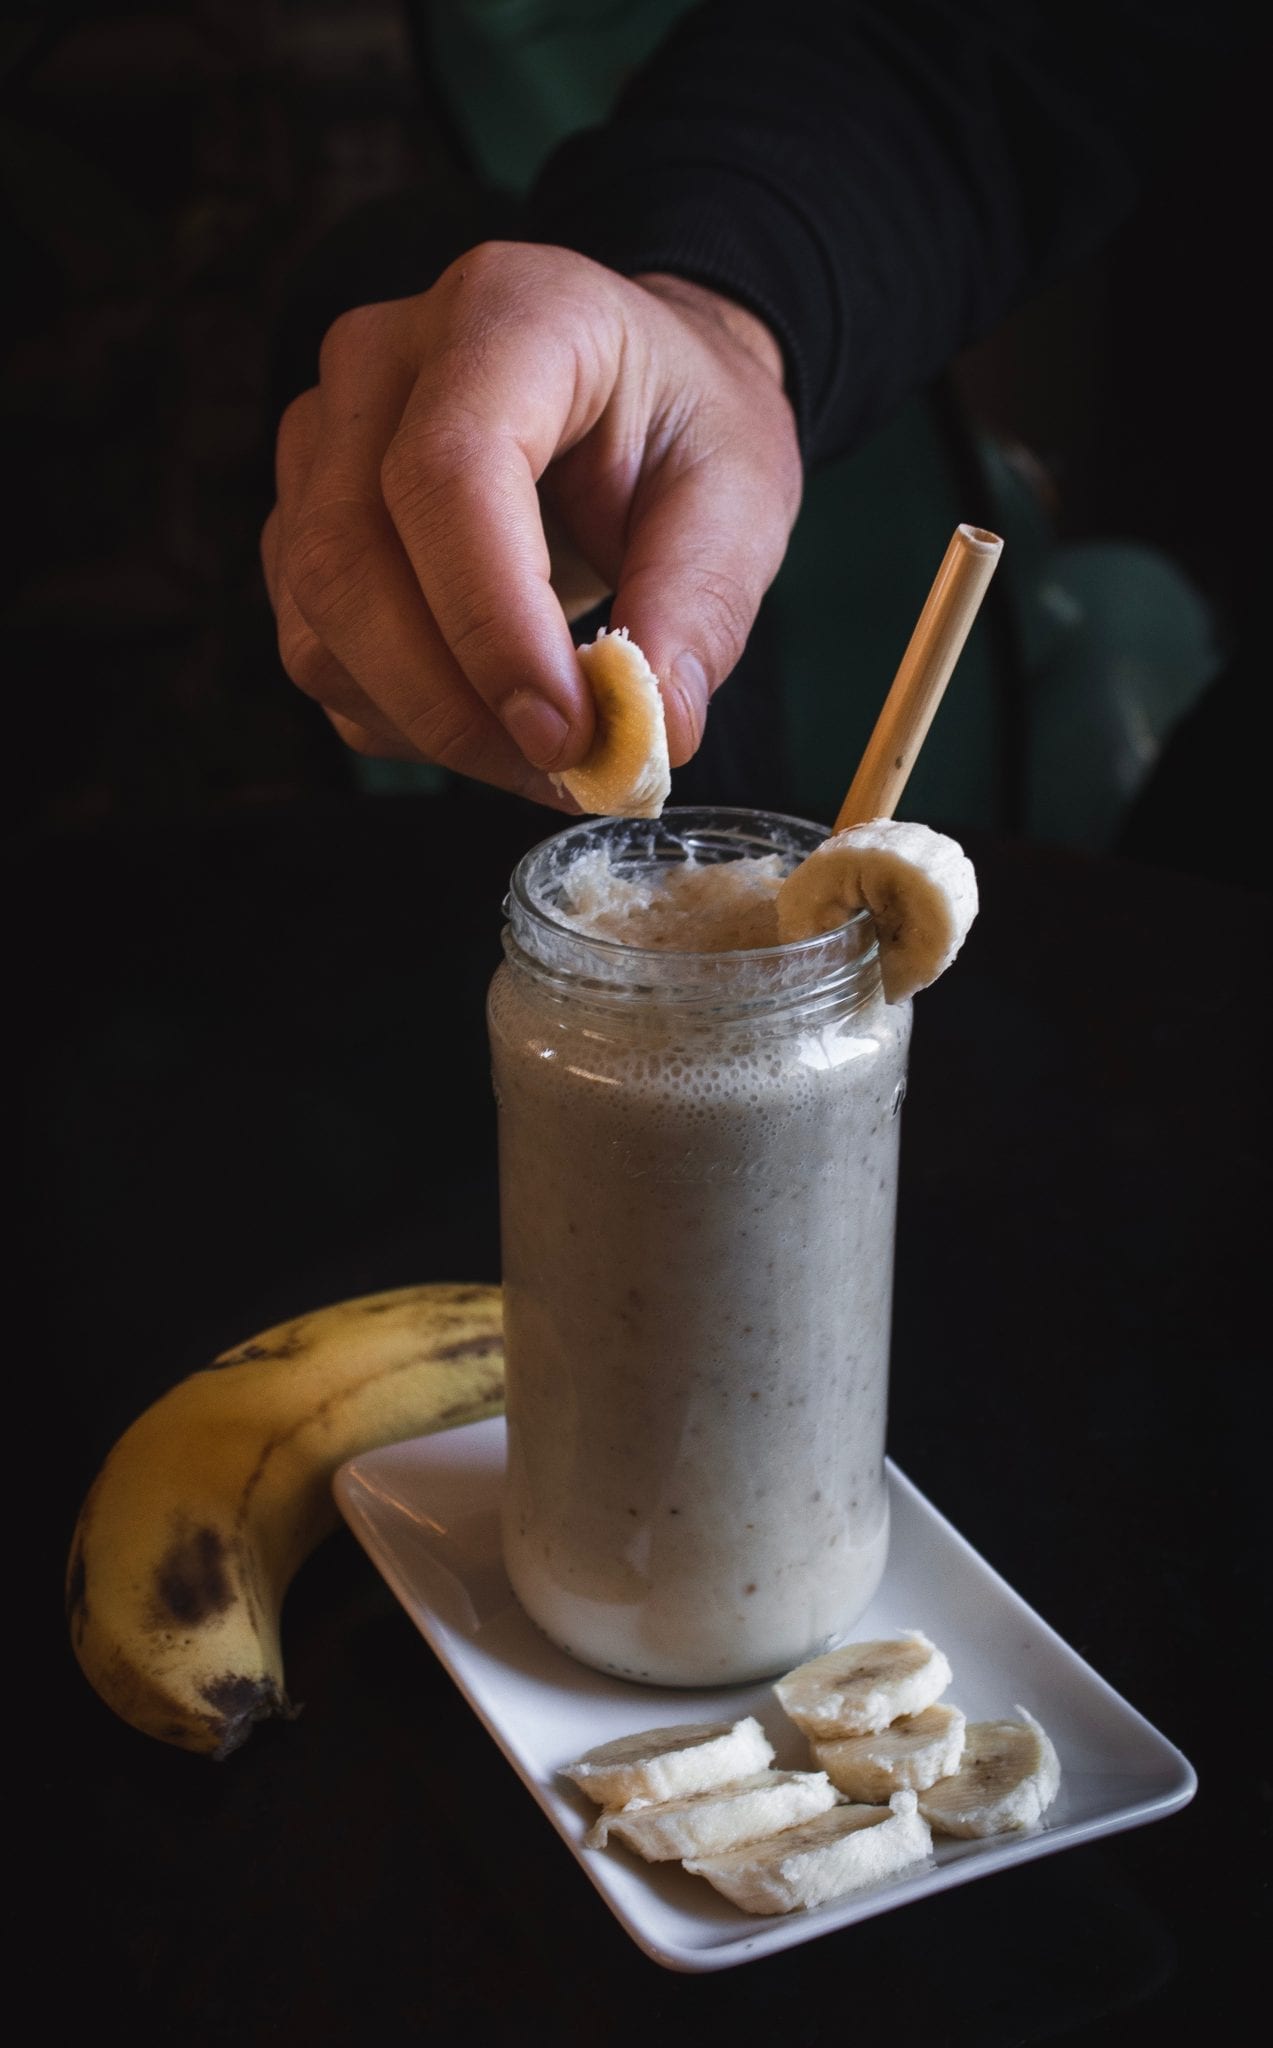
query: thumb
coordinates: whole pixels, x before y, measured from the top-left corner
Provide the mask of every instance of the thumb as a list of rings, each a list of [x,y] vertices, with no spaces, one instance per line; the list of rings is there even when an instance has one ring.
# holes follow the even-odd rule
[[[783,475],[761,474],[755,461],[701,454],[670,473],[667,468],[647,482],[625,552],[611,614],[611,626],[625,626],[659,678],[663,696],[671,764],[678,767],[695,753],[702,736],[709,699],[739,661],[763,598],[783,559],[796,508]]]

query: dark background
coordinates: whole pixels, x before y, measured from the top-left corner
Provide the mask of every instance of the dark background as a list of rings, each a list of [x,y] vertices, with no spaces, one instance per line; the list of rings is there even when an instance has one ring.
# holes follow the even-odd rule
[[[413,185],[461,215],[469,192],[429,75],[417,68],[418,22],[397,0],[207,0],[170,7],[42,6],[12,9],[4,26],[0,166],[8,291],[3,396],[10,473],[22,486],[7,546],[3,645],[23,786],[43,829],[177,815],[354,786],[352,767],[320,718],[280,674],[257,564],[256,539],[267,508],[280,333],[287,332],[298,267],[357,207]],[[951,384],[974,422],[1029,452],[1060,536],[1140,539],[1166,551],[1210,601],[1230,660],[1240,669],[1256,580],[1250,506],[1255,316],[1250,182],[1259,127],[1254,77],[1199,111],[1135,220],[1084,270],[1022,311],[957,365]],[[1230,742],[1250,699],[1227,674],[1128,826],[1130,850],[1153,860],[1227,866],[1242,794],[1254,795],[1249,748]],[[1182,853],[1173,810],[1179,793],[1206,826]]]
[[[928,997],[917,1042],[900,1231],[894,1448],[903,1466],[1066,1637],[1198,1763],[1204,1789],[1186,1815],[874,1923],[869,1944],[813,1944],[787,1961],[688,1986],[644,1966],[587,1891],[352,1541],[333,1542],[299,1575],[285,1621],[289,1672],[312,1707],[295,1725],[264,1727],[222,1773],[117,1725],[73,1666],[58,1601],[74,1511],[114,1436],[164,1387],[254,1331],[325,1300],[424,1278],[498,1278],[493,1131],[480,1020],[504,876],[544,816],[467,786],[444,791],[422,832],[406,800],[365,795],[323,719],[280,673],[255,550],[269,494],[276,345],[305,256],[356,206],[417,182],[462,203],[465,179],[416,82],[407,17],[396,5],[201,5],[16,9],[5,22],[0,159],[8,292],[3,390],[12,502],[2,634],[12,806],[30,809],[16,872],[23,1019],[35,1027],[14,1084],[33,1142],[21,1192],[36,1251],[19,1290],[37,1312],[15,1370],[35,1395],[15,1485],[33,1456],[42,1507],[23,1561],[35,1593],[36,1747],[19,1758],[42,1806],[33,1890],[63,1943],[51,2002],[86,2027],[126,2020],[133,2040],[358,2043],[398,2032],[536,2042],[614,2026],[629,2009],[687,2038],[727,2017],[800,2042],[843,2041],[865,1971],[877,2016],[912,1998],[900,2039],[987,2048],[1058,2038],[1139,2043],[1223,2015],[1259,1947],[1268,1839],[1230,1774],[1234,1732],[1215,1721],[1217,1644],[1247,1660],[1264,1580],[1262,1197],[1267,1198],[1267,1100],[1247,985],[1268,919],[1255,840],[1266,803],[1253,704],[1258,404],[1252,162],[1262,134],[1256,79],[1182,139],[1181,160],[1100,260],[1017,316],[958,365],[953,385],[974,419],[1032,452],[1062,534],[1143,538],[1178,560],[1213,605],[1231,661],[1126,820],[1122,882],[1066,853],[972,848],[992,885],[961,969]],[[1068,951],[1089,878],[1104,911],[1093,957]],[[457,846],[479,848],[465,896],[437,886]]]
[[[84,827],[123,817],[167,816],[351,785],[342,751],[279,670],[255,549],[270,496],[269,364],[288,267],[319,234],[359,201],[417,176],[433,159],[432,133],[411,117],[412,82],[400,8],[214,3],[199,6],[33,8],[6,27],[9,64],[2,136],[9,302],[4,397],[11,466],[27,485],[22,515],[10,537],[6,651],[24,716],[23,743],[43,825]]]

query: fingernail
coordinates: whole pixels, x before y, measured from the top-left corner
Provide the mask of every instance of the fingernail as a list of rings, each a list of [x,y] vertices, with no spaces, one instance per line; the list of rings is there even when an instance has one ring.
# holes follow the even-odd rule
[[[530,691],[518,691],[506,700],[500,708],[502,722],[527,760],[536,767],[548,769],[554,765],[563,751],[570,729],[567,721],[550,701]]]
[[[701,739],[705,724],[710,691],[704,665],[696,654],[686,651],[676,658],[671,671],[671,684],[680,696],[693,745],[696,747]]]

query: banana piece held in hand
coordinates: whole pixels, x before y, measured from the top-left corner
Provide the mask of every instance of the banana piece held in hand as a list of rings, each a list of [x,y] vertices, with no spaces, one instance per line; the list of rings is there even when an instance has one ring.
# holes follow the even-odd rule
[[[591,750],[577,766],[551,779],[589,814],[658,817],[670,791],[671,783],[664,710],[657,677],[639,648],[622,628],[609,632],[602,630],[595,641],[576,650],[593,695],[597,723]]]
[[[113,1447],[81,1509],[68,1566],[67,1605],[74,1652],[95,1690],[132,1727],[177,1746],[221,1759],[241,1744],[259,1718],[295,1715],[285,1689],[278,1623],[284,1595],[301,1562],[338,1520],[331,1479],[343,1461],[375,1447],[502,1412],[503,1350],[500,1289],[490,1285],[433,1284],[399,1289],[339,1303],[272,1328],[174,1386],[136,1420]]]
[[[978,894],[974,867],[957,842],[919,823],[882,819],[852,826],[829,837],[784,879],[776,898],[779,932],[783,942],[808,939],[832,930],[865,907],[875,923],[885,998],[898,1003],[936,980],[954,960],[978,911]]]

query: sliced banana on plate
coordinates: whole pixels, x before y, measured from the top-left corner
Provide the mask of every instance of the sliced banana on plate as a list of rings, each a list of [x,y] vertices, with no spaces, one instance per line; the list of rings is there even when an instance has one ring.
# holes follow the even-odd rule
[[[914,1630],[898,1637],[851,1643],[804,1663],[775,1682],[774,1690],[787,1716],[814,1742],[881,1731],[901,1716],[918,1714],[938,1700],[952,1678],[951,1668],[945,1654],[922,1633]]]
[[[663,705],[657,678],[640,648],[621,629],[600,632],[595,640],[576,651],[593,696],[596,724],[592,746],[582,762],[552,778],[557,787],[572,796],[586,813],[657,818],[670,792],[670,767]]]
[[[1061,1772],[1054,1745],[1036,1719],[1018,1704],[1015,1710],[1020,1719],[969,1723],[966,1729],[964,1753],[958,1771],[919,1794],[920,1810],[939,1833],[961,1837],[980,1837],[1033,1827],[1058,1794]]]
[[[888,1806],[840,1805],[781,1833],[719,1855],[686,1859],[684,1868],[692,1874],[702,1876],[735,1905],[747,1912],[770,1915],[820,1905],[866,1886],[875,1884],[926,1858],[932,1849],[929,1827],[917,1810],[916,1794],[903,1790],[894,1795]]]
[[[654,1802],[670,1800],[713,1789],[765,1769],[775,1752],[755,1717],[749,1715],[734,1722],[676,1724],[649,1729],[602,1744],[562,1770],[597,1805],[620,1808],[635,1800]]]
[[[1058,1795],[1062,1770],[1053,1744],[1035,1717],[1019,1705],[1014,1719],[968,1723],[961,1709],[938,1698],[952,1677],[948,1658],[920,1630],[909,1633],[846,1645],[799,1665],[773,1686],[786,1714],[810,1741],[818,1771],[771,1768],[774,1749],[756,1718],[653,1728],[603,1744],[562,1770],[603,1810],[585,1839],[595,1849],[615,1838],[651,1864],[676,1861],[745,1912],[769,1915],[822,1905],[930,1860],[934,1835],[980,1838],[1032,1829]]]
[[[884,993],[889,1002],[900,1002],[934,981],[950,965],[963,943],[979,908],[975,869],[956,841],[922,824],[881,818],[834,833],[785,878],[776,899],[780,938],[785,942],[812,938],[834,929],[861,908],[871,912],[878,940]]]
[[[916,1714],[901,1717],[879,1732],[813,1743],[814,1756],[833,1786],[853,1800],[870,1803],[887,1801],[894,1791],[907,1788],[921,1793],[958,1770],[964,1749],[966,1717],[957,1706],[940,1701]]]
[[[791,1827],[841,1802],[825,1773],[767,1770],[750,1774],[733,1784],[681,1799],[651,1804],[633,1802],[625,1808],[604,1810],[587,1837],[588,1846],[603,1847],[612,1835],[650,1863],[723,1852]]]

